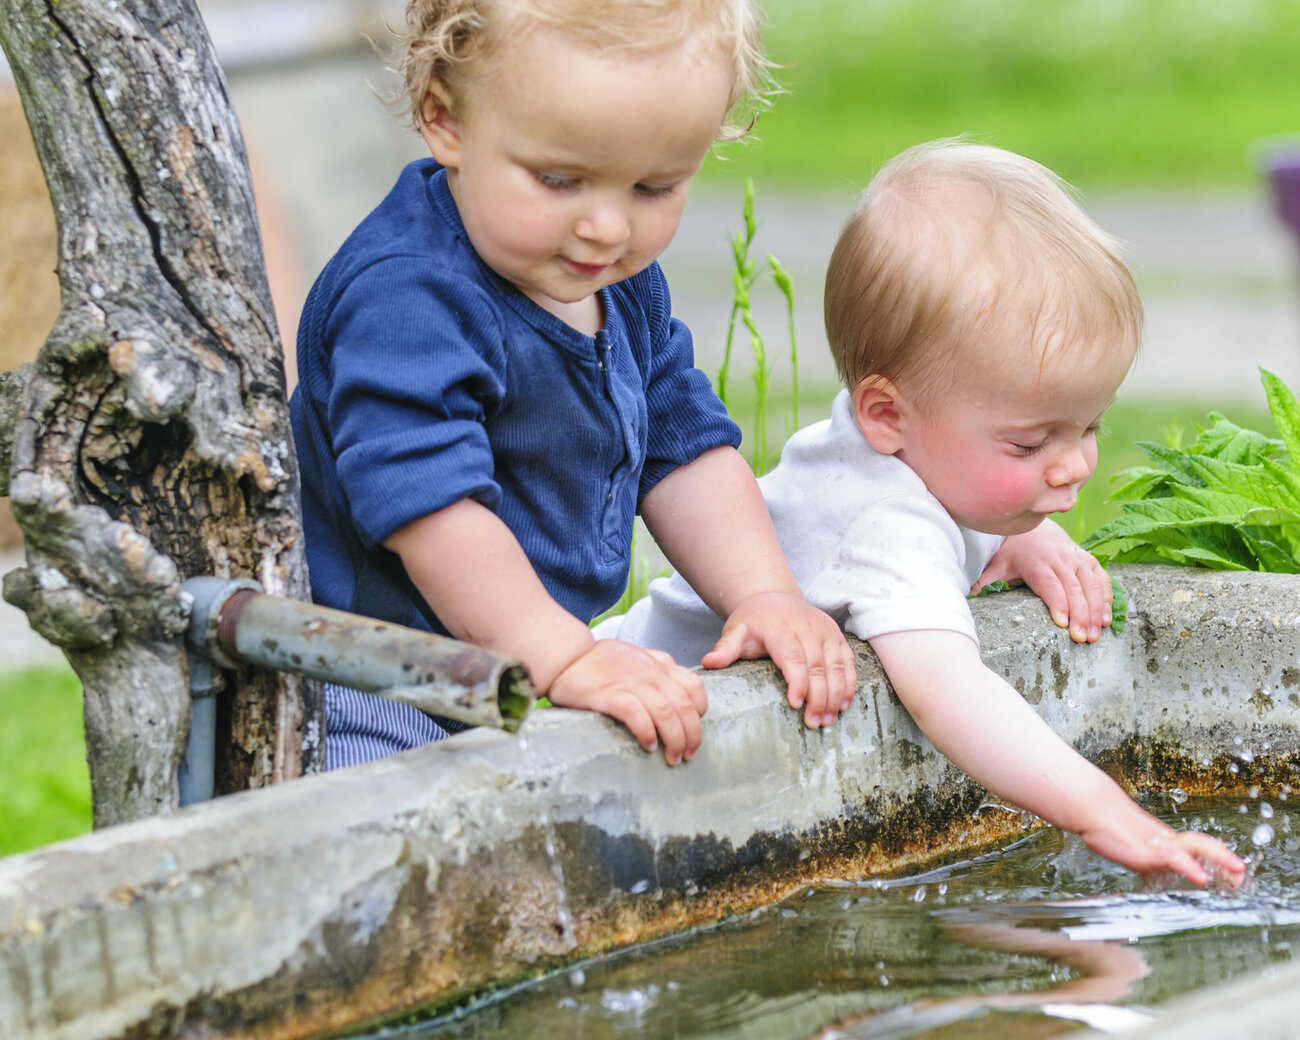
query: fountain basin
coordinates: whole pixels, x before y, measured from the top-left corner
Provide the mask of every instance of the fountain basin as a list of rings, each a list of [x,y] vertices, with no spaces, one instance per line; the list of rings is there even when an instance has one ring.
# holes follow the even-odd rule
[[[851,709],[830,732],[805,731],[768,663],[744,664],[710,676],[704,747],[694,762],[671,770],[602,717],[556,709],[536,713],[524,727],[528,747],[503,733],[476,731],[381,762],[184,809],[169,817],[128,824],[0,861],[0,1034],[8,1038],[306,1037],[379,1020],[408,1007],[443,1002],[583,956],[698,925],[786,895],[813,879],[893,872],[941,857],[963,856],[1021,831],[1020,814],[983,806],[986,793],[936,753],[892,694],[869,649],[859,645],[859,693]],[[1300,744],[1300,578],[1131,566],[1118,569],[1132,600],[1128,628],[1093,645],[1074,645],[1030,593],[1017,591],[974,602],[986,662],[1009,679],[1062,736],[1133,789],[1181,787],[1191,793],[1233,793],[1255,784],[1297,782]],[[1266,753],[1243,765],[1234,738]]]

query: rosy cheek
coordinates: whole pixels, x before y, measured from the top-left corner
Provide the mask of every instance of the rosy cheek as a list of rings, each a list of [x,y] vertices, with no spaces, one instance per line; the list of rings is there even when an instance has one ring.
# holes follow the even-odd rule
[[[988,470],[983,476],[983,495],[991,505],[1014,509],[1019,509],[1031,494],[1033,484],[1029,478],[1025,467],[1004,467]]]

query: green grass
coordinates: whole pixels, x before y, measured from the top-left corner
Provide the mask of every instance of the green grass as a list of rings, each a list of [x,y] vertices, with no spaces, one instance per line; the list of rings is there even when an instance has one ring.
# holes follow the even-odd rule
[[[88,771],[85,758],[80,683],[70,669],[43,667],[14,672],[0,678],[0,824],[0,855],[8,855],[84,833],[91,829],[91,807]]]
[[[784,93],[758,121],[758,141],[725,149],[726,163],[711,159],[703,176],[740,184],[750,175],[763,187],[832,183],[862,186],[882,160],[919,141],[962,133],[1030,155],[1085,190],[1139,185],[1188,186],[1245,184],[1256,177],[1246,153],[1259,137],[1300,131],[1296,41],[1300,39],[1300,2],[1293,0],[876,0],[765,0],[769,23],[764,40]]]

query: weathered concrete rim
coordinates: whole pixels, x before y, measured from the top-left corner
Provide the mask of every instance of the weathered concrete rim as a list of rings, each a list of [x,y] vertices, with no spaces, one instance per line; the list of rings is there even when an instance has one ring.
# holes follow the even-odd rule
[[[893,696],[868,649],[860,648],[858,701],[830,733],[804,731],[767,663],[744,665],[710,676],[705,748],[690,765],[670,770],[602,717],[555,710],[542,713],[525,727],[530,753],[505,734],[478,731],[383,762],[197,806],[169,817],[124,825],[0,862],[0,1035],[13,1038],[302,1037],[356,1025],[422,1002],[464,996],[484,984],[700,923],[784,894],[817,877],[867,875],[970,849],[1020,828],[1015,814],[979,811],[984,793],[934,751]],[[1132,784],[1230,789],[1267,778],[1294,781],[1300,761],[1300,578],[1124,567],[1133,605],[1128,631],[1090,646],[1074,646],[1029,593],[1013,592],[974,604],[985,656],[1067,740]],[[1233,735],[1272,749],[1252,779],[1231,774]],[[564,873],[567,903],[546,850],[551,844]]]

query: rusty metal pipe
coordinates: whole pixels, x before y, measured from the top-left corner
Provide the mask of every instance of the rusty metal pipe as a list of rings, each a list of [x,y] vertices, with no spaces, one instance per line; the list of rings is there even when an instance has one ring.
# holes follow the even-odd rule
[[[181,590],[193,599],[189,634],[191,647],[225,668],[243,662],[293,673],[370,692],[414,706],[421,711],[475,725],[517,730],[537,697],[527,673],[518,662],[474,645],[341,611],[265,594],[255,582],[203,577],[186,580]]]

